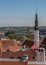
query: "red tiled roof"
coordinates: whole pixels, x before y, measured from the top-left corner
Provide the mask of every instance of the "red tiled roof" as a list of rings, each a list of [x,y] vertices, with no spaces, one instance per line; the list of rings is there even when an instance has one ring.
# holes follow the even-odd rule
[[[22,42],[20,41],[16,41],[16,44],[19,46],[23,45],[22,44]]]
[[[10,46],[10,51],[15,52],[15,51],[19,51],[22,47],[23,46]]]
[[[2,47],[2,41],[0,39],[0,47]]]
[[[34,46],[34,45],[30,48],[34,49],[34,50],[39,48],[39,46]]]
[[[1,52],[6,52],[6,50],[7,49],[3,48],[2,47]]]
[[[23,43],[23,45],[27,45],[25,46],[31,48],[33,46],[34,42],[35,41],[25,40]]]
[[[44,44],[46,44],[46,35],[44,39],[43,39],[41,43]]]
[[[1,40],[2,41],[2,45],[5,47],[12,46],[16,45],[14,44],[16,43],[12,40]]]

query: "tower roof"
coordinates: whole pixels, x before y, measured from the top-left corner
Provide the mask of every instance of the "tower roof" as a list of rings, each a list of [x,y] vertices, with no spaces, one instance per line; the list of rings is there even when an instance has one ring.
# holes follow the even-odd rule
[[[38,16],[37,11],[36,9],[35,20],[35,30],[38,30],[39,29],[38,24]]]

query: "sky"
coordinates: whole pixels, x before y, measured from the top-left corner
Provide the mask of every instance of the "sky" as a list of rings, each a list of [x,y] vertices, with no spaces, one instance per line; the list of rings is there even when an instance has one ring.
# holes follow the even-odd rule
[[[38,17],[39,25],[42,26],[46,26],[46,0],[0,0],[0,27],[3,26],[3,27],[8,26],[34,26],[35,21],[35,17],[36,9],[37,8]]]

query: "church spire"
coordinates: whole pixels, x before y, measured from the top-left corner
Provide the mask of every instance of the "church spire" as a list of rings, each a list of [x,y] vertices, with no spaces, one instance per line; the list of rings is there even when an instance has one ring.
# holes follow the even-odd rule
[[[34,38],[34,44],[35,46],[39,46],[39,31],[38,20],[37,10],[36,9],[35,20],[35,26],[34,35],[35,33]]]
[[[38,30],[38,19],[37,10],[36,8],[35,20],[35,30]]]

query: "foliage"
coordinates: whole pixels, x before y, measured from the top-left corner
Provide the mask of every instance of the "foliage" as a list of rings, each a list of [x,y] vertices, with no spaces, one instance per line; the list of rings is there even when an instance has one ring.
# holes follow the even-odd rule
[[[23,41],[24,39],[23,35],[22,37],[21,35],[20,37],[18,36],[17,40]]]
[[[9,35],[8,33],[8,37],[11,39],[17,39],[17,36],[14,34],[10,33]]]
[[[26,37],[31,40],[34,40],[34,36],[32,35],[27,35]]]

